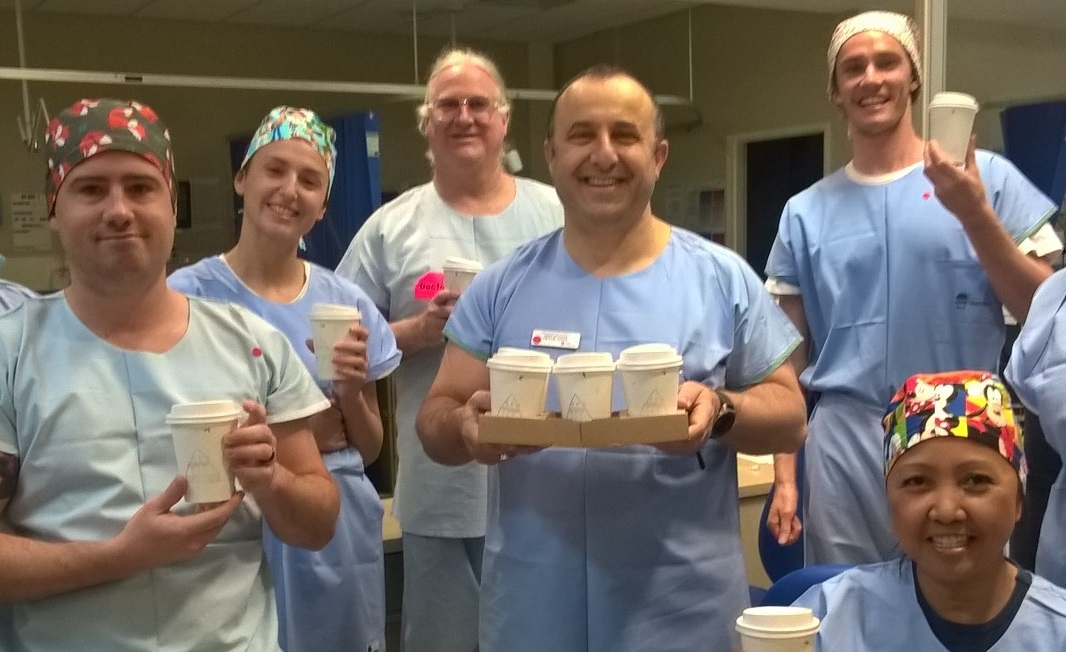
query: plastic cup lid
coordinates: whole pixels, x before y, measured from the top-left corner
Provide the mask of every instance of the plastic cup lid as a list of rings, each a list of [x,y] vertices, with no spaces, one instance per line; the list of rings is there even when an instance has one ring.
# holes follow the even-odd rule
[[[511,360],[519,361],[524,360],[529,360],[537,363],[544,361],[551,362],[551,357],[546,353],[538,351],[513,347],[501,347],[492,358],[500,361]]]
[[[225,421],[239,417],[241,411],[239,406],[231,400],[208,401],[183,403],[173,405],[171,411],[166,418],[166,423],[200,422],[211,421]]]
[[[745,609],[743,613],[736,621],[736,629],[743,633],[755,634],[767,637],[801,635],[810,633],[818,629],[820,622],[809,608],[785,606],[766,606]]]
[[[620,353],[617,367],[621,369],[657,368],[678,365],[682,364],[682,358],[670,344],[650,343],[635,346],[625,349]]]
[[[543,360],[531,357],[529,358],[509,357],[499,358],[494,357],[489,359],[486,364],[491,369],[506,371],[521,372],[538,372],[549,373],[552,368],[552,363],[550,358]]]
[[[560,355],[557,359],[553,369],[555,373],[609,372],[614,372],[615,365],[611,354],[606,352],[585,352]]]
[[[361,314],[358,308],[348,305],[320,303],[316,303],[312,307],[310,314],[311,319],[338,319],[357,320],[361,319]]]
[[[443,268],[464,271],[478,272],[482,270],[483,266],[479,261],[465,258],[450,256],[444,261]]]
[[[940,92],[935,95],[930,102],[929,107],[945,107],[968,108],[978,109],[979,105],[974,97],[968,94],[956,92]]]

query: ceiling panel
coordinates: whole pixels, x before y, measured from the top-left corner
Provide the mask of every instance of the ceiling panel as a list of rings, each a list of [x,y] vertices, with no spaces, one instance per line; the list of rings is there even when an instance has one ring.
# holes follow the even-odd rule
[[[351,10],[354,0],[316,0],[312,2],[287,0],[261,0],[235,13],[225,22],[238,23],[309,27]],[[218,0],[222,2],[231,2],[234,0]],[[356,0],[357,5],[363,4]]]
[[[553,41],[566,40],[703,4],[718,4],[846,14],[876,7],[913,12],[915,0],[708,0],[216,0],[22,0],[23,11],[98,15],[126,15],[198,21],[279,25],[397,34],[411,34],[411,4],[419,8],[419,34],[451,36],[453,19],[457,38],[482,38],[513,41]],[[1066,0],[964,0],[948,3],[950,17],[1066,29]],[[0,11],[13,12],[15,0],[0,0]]]
[[[151,0],[93,0],[89,1],[77,0],[44,0],[33,9],[47,12],[58,13],[75,13],[99,15],[114,15],[121,16],[134,14],[140,9],[151,2]],[[29,10],[27,3],[23,2],[23,10]]]
[[[213,22],[223,22],[243,10],[259,2],[260,0],[159,0],[154,0],[148,4],[137,13],[138,17]]]

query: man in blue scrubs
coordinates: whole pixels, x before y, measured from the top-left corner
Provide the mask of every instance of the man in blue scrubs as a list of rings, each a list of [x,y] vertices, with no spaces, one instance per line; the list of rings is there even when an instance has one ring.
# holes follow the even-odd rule
[[[437,376],[417,419],[418,430],[428,454],[441,463],[461,464],[474,460],[489,465],[489,505],[481,594],[480,650],[486,651],[588,650],[593,652],[727,650],[737,645],[733,622],[749,601],[738,523],[735,450],[761,453],[796,450],[804,438],[804,406],[797,380],[786,360],[800,339],[749,266],[733,252],[658,219],[649,202],[668,151],[659,111],[646,87],[618,68],[600,67],[584,72],[564,87],[556,99],[544,148],[551,176],[564,208],[564,228],[535,240],[479,274],[458,301],[444,331],[449,341]],[[670,344],[683,355],[682,380],[676,403],[690,415],[686,439],[657,446],[634,445],[602,449],[549,448],[533,450],[478,443],[478,415],[489,409],[487,358],[503,347],[539,348],[553,357],[574,351],[618,353],[629,346],[656,342]],[[624,407],[616,382],[614,410]],[[558,411],[558,399],[551,398],[547,409]]]
[[[806,449],[805,543],[808,564],[877,562],[898,556],[897,544],[889,523],[880,466],[882,407],[902,381],[914,373],[956,369],[996,371],[1005,333],[1003,306],[1023,321],[1036,287],[1050,275],[1050,266],[1037,258],[1062,247],[1046,223],[1057,209],[1003,157],[970,147],[964,167],[952,165],[935,142],[925,143],[913,126],[913,105],[922,84],[917,31],[909,17],[875,10],[848,19],[836,27],[828,53],[829,98],[846,120],[854,158],[844,167],[789,200],[766,266],[767,286],[806,339],[791,360],[805,388],[819,396],[810,420]],[[780,456],[775,461],[776,483],[769,524],[781,542],[793,541],[799,534],[794,456]]]
[[[29,299],[0,318],[0,602],[11,603],[14,641],[0,641],[2,649],[62,652],[67,650],[220,651],[277,650],[277,614],[261,541],[262,520],[288,544],[320,549],[331,539],[338,510],[338,492],[318,453],[307,418],[330,406],[283,334],[243,308],[184,296],[166,286],[166,264],[171,252],[175,222],[174,170],[169,133],[151,108],[137,102],[86,99],[61,112],[49,126],[46,143],[50,224],[61,240],[71,273],[70,287],[47,297]],[[179,473],[166,416],[174,404],[225,399],[241,404],[249,417],[222,439],[223,457],[241,487],[229,500],[211,505],[182,502],[187,482]]]

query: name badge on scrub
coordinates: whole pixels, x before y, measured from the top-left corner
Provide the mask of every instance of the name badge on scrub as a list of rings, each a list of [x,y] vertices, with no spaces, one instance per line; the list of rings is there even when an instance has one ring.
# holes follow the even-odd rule
[[[532,347],[553,348],[575,350],[579,349],[581,333],[573,332],[555,331],[539,329],[532,330],[530,343]]]

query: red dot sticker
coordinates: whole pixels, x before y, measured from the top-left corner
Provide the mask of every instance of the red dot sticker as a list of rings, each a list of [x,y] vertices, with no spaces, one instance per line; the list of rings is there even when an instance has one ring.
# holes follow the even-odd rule
[[[538,334],[538,336],[534,336],[532,339],[532,343],[536,345],[541,343],[541,338]]]
[[[257,357],[257,358],[262,356],[262,351],[259,347],[255,347],[252,349],[252,353],[253,357]]]
[[[931,195],[932,194],[928,191],[924,191],[922,195],[922,200],[926,200],[930,199]]]

